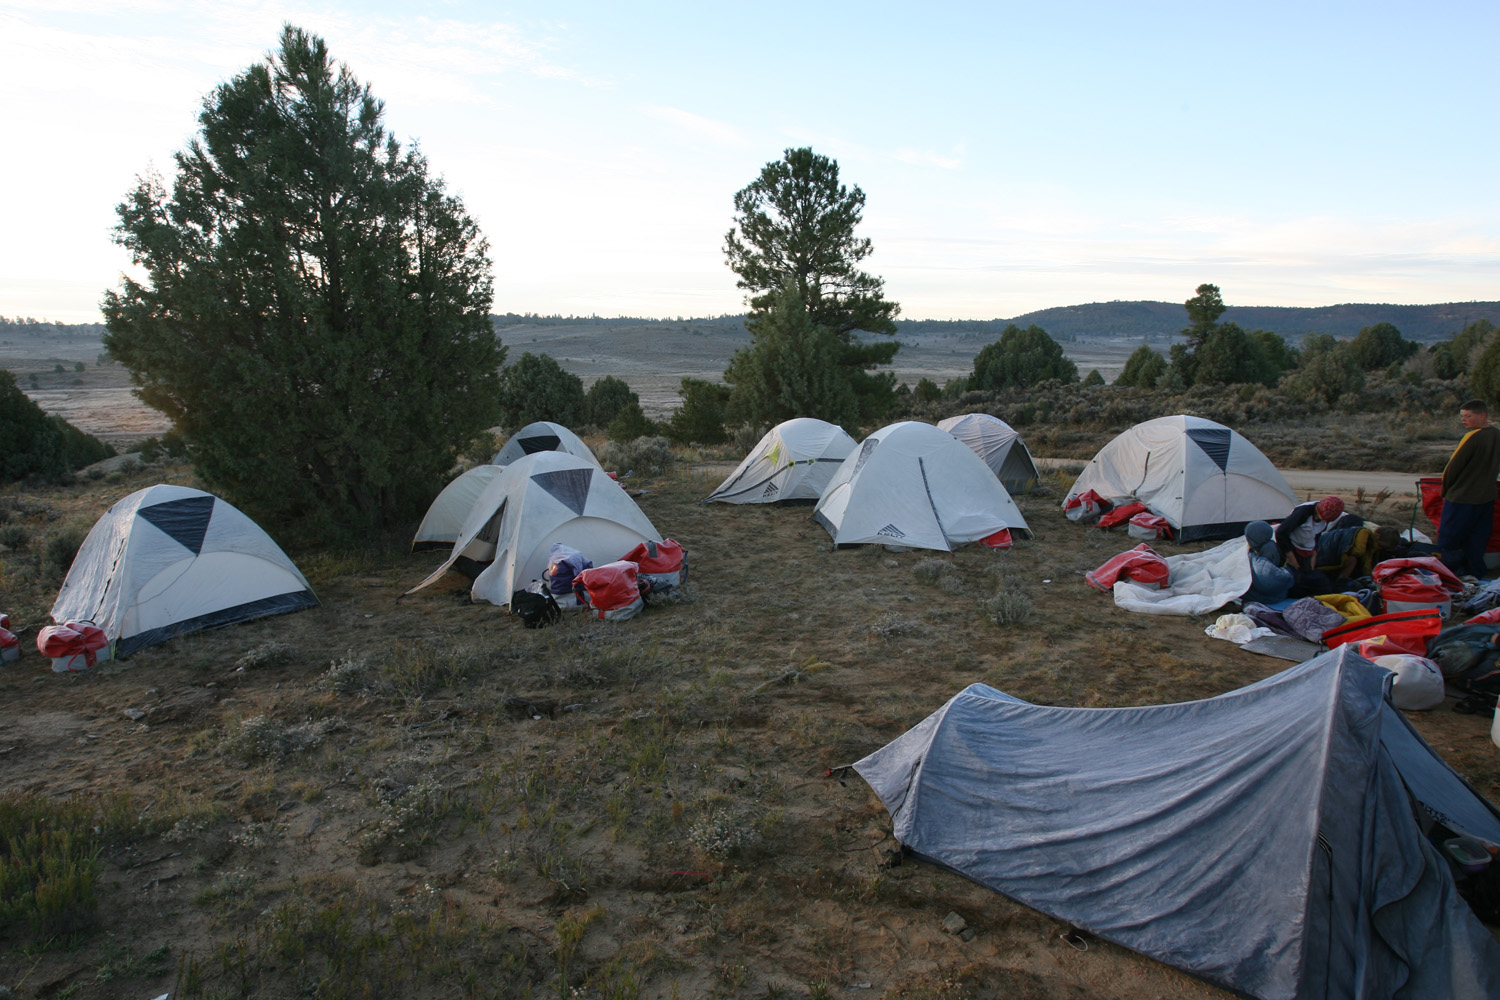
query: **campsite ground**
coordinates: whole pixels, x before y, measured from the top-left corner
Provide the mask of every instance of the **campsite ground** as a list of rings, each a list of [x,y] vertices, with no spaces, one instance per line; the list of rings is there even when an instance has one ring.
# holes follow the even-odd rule
[[[292,550],[323,602],[314,610],[179,639],[79,675],[54,675],[30,645],[61,580],[48,541],[87,526],[114,500],[156,481],[193,482],[184,467],[129,469],[63,489],[0,491],[9,550],[0,550],[0,593],[30,652],[0,673],[0,781],[8,791],[83,798],[108,816],[97,924],[70,936],[0,944],[0,983],[21,997],[519,996],[608,997],[1208,998],[1228,994],[1097,939],[1069,944],[1059,923],[929,864],[887,865],[893,845],[887,813],[858,776],[824,777],[896,737],[968,683],[982,681],[1034,702],[1074,706],[1140,705],[1212,696],[1265,677],[1287,665],[1204,636],[1205,620],[1132,615],[1084,585],[1082,574],[1132,543],[1066,522],[1057,507],[1067,472],[1048,472],[1043,490],[1017,499],[1036,536],[1005,552],[834,551],[806,509],[700,505],[722,473],[687,462],[631,481],[649,518],[688,549],[693,578],[682,598],[615,625],[569,615],[557,627],[531,632],[493,606],[467,603],[461,578],[401,599],[442,557],[406,554],[404,537],[379,538],[362,550]],[[1500,801],[1500,762],[1484,720],[1451,712],[1451,704],[1411,719],[1441,754],[1493,801]],[[1410,499],[1370,501],[1364,513],[1405,526]],[[943,930],[953,912],[975,932],[970,940]]]

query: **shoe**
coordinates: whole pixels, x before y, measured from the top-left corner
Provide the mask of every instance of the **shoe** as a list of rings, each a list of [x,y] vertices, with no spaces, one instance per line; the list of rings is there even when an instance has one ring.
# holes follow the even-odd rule
[[[1493,717],[1496,710],[1496,697],[1477,694],[1470,694],[1454,705],[1453,709],[1457,714],[1476,715],[1486,717]]]

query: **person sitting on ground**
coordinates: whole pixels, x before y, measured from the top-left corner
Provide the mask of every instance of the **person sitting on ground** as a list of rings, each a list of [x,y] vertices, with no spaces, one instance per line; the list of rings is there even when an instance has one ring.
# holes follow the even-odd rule
[[[1337,583],[1370,575],[1377,560],[1378,546],[1375,531],[1365,527],[1361,521],[1357,526],[1350,524],[1325,530],[1316,537],[1314,560],[1314,568],[1328,575]]]
[[[1319,500],[1299,504],[1275,529],[1275,541],[1286,566],[1296,572],[1311,572],[1317,568],[1317,544],[1319,536],[1330,530],[1364,527],[1363,519],[1352,513],[1344,513],[1344,502],[1339,497],[1329,496]]]
[[[1242,603],[1272,604],[1285,598],[1294,581],[1294,573],[1282,567],[1280,553],[1274,541],[1274,530],[1270,524],[1264,521],[1255,521],[1246,525],[1245,536],[1249,549],[1252,577],[1251,587],[1242,598]]]
[[[1375,528],[1377,553],[1375,560],[1377,564],[1388,559],[1409,558],[1436,555],[1440,552],[1435,545],[1425,542],[1407,539],[1393,527],[1383,525]]]

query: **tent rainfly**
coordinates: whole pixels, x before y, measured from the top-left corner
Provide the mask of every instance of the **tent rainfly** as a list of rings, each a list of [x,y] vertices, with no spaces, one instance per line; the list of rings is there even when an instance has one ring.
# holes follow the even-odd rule
[[[913,852],[1053,917],[1245,996],[1264,1000],[1500,997],[1500,946],[1460,896],[1448,864],[1431,839],[1464,835],[1500,843],[1500,812],[1446,765],[1386,699],[1390,674],[1343,646],[1248,687],[1206,701],[1113,710],[1032,705],[981,684],[971,685],[901,737],[854,765],[892,815],[895,838]]]
[[[502,466],[486,464],[473,467],[460,474],[444,488],[430,506],[415,534],[412,545],[413,552],[452,547],[468,514],[487,486],[502,470]]]
[[[989,537],[1004,529],[1019,532],[1030,530],[1015,503],[985,463],[951,434],[923,422],[907,421],[886,426],[871,434],[838,468],[812,514],[839,545],[869,543],[951,551],[954,547]]]
[[[1072,486],[1064,505],[1073,497],[1092,489],[1115,505],[1137,500],[1168,521],[1178,542],[1228,538],[1241,533],[1250,521],[1274,521],[1286,516],[1296,504],[1296,496],[1278,470],[1262,452],[1240,434],[1211,420],[1176,414],[1143,422],[1119,434],[1098,452]]]
[[[71,565],[51,612],[54,622],[89,621],[101,628],[122,657],[177,635],[316,606],[318,602],[304,576],[266,532],[230,503],[197,489],[158,484],[131,494],[113,505],[93,526]]]
[[[1028,492],[1034,488],[1038,479],[1038,470],[1027,448],[1016,430],[998,418],[986,413],[973,413],[944,419],[936,425],[951,434],[970,448],[982,459],[1012,495]]]
[[[407,594],[427,587],[455,568],[473,577],[472,597],[507,607],[514,592],[543,575],[553,542],[561,542],[578,550],[597,565],[614,561],[644,541],[662,542],[662,537],[626,491],[603,471],[582,458],[554,451],[544,451],[525,456],[510,464],[490,482],[469,512],[447,560]]]
[[[816,418],[795,418],[782,422],[768,431],[740,464],[704,502],[759,503],[818,500],[840,464],[857,445],[851,436],[837,425]]]
[[[526,455],[547,451],[555,451],[577,456],[597,467],[601,465],[590,449],[574,432],[559,424],[548,421],[539,421],[527,425],[516,431],[496,455],[490,464],[505,466]]]

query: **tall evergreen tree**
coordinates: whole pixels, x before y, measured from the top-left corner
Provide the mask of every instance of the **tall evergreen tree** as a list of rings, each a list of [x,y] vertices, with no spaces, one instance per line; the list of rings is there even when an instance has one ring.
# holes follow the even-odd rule
[[[894,336],[899,305],[884,298],[884,280],[861,270],[859,265],[874,250],[869,239],[855,236],[865,202],[864,191],[841,184],[837,162],[805,148],[786,150],[783,159],[766,164],[757,179],[736,194],[734,226],[726,235],[724,249],[729,267],[738,275],[737,285],[750,293],[751,314],[746,323],[754,336],[790,286],[802,303],[811,328],[829,332],[838,344],[837,363],[864,416],[882,416],[894,402],[894,375],[870,372],[892,362],[900,342],[861,340],[860,333]]]
[[[1195,296],[1184,303],[1189,315],[1190,325],[1180,332],[1187,338],[1190,349],[1195,350],[1204,342],[1217,326],[1218,319],[1226,310],[1219,288],[1215,285],[1205,283],[1197,287]]]
[[[404,150],[382,124],[383,106],[344,66],[333,63],[322,40],[288,24],[278,50],[209,94],[199,115],[199,134],[176,158],[171,191],[158,179],[143,179],[120,206],[117,236],[146,275],[106,294],[107,349],[129,369],[141,399],[170,417],[204,483],[260,516],[284,520],[311,517],[350,529],[392,524],[428,502],[461,449],[497,416],[497,381],[504,354],[489,321],[492,287],[487,244],[473,221],[414,150]]]
[[[840,363],[841,341],[833,331],[814,324],[795,284],[789,283],[754,324],[752,344],[736,352],[724,374],[731,387],[726,416],[733,423],[776,424],[796,416],[814,417],[853,427],[859,418],[859,401]]]

